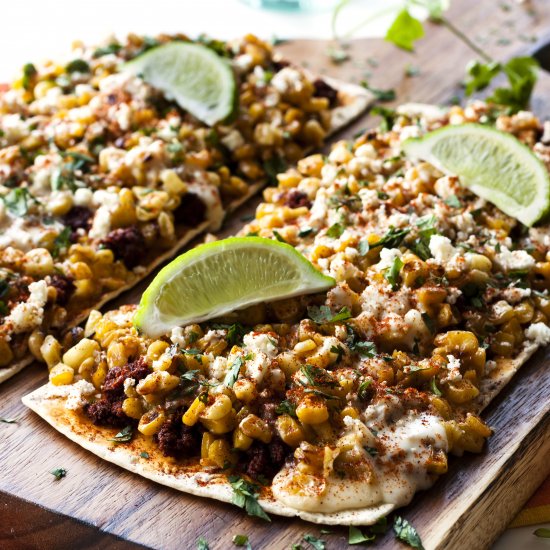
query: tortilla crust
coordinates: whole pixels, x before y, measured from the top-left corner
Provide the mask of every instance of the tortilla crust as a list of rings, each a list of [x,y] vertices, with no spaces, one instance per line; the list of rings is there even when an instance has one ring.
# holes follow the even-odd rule
[[[64,408],[65,398],[51,397],[49,385],[45,385],[23,397],[22,402],[45,420],[64,436],[101,458],[148,479],[182,492],[202,497],[206,497],[228,503],[232,503],[233,491],[224,474],[206,472],[200,465],[198,460],[182,463],[163,455],[151,439],[141,435],[128,443],[119,444],[108,440],[119,430],[97,427],[81,414]],[[277,515],[291,517],[297,516],[309,522],[333,525],[372,525],[396,508],[393,504],[386,504],[328,514],[305,512],[289,507],[274,498],[269,487],[262,487],[259,502],[266,512]],[[142,458],[140,453],[146,453],[150,458]]]
[[[80,446],[93,453],[98,457],[155,482],[189,494],[213,499],[228,503],[232,503],[233,491],[224,474],[210,473],[200,466],[199,461],[180,463],[169,457],[165,457],[151,439],[140,435],[129,443],[119,444],[109,441],[118,430],[98,427],[81,414],[65,408],[65,399],[51,396],[50,385],[46,384],[22,398],[22,402],[45,420],[59,432]],[[275,499],[269,487],[262,487],[260,496],[258,500],[266,512],[281,516],[292,517],[296,516],[309,522],[330,525],[372,525],[395,509],[395,504],[384,504],[326,514],[301,511],[290,507]],[[514,358],[500,360],[481,383],[482,391],[473,408],[473,412],[481,412],[507,384],[520,368],[533,354],[538,348],[538,344],[530,343]],[[150,458],[144,459],[139,455],[145,451]]]
[[[327,138],[341,130],[367,109],[374,99],[373,93],[360,86],[343,82],[335,79],[325,78],[324,80],[337,90],[340,105],[332,110],[331,125]],[[154,259],[137,275],[125,285],[120,288],[104,294],[102,298],[92,306],[83,310],[66,325],[66,330],[73,328],[86,320],[92,310],[101,308],[107,303],[133,287],[150,274],[160,265],[166,261],[175,257],[176,253],[200,234],[208,230],[211,222],[205,221],[197,227],[186,230],[177,240],[176,244]],[[225,210],[225,216],[229,215],[259,192],[267,184],[267,180],[262,180],[249,185],[247,193],[229,204]],[[31,354],[7,368],[0,368],[0,383],[10,378],[34,360]]]

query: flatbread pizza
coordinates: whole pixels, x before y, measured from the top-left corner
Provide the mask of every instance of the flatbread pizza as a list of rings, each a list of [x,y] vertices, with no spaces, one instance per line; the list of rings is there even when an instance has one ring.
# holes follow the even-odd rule
[[[275,173],[323,144],[326,137],[344,126],[368,107],[372,95],[360,87],[314,77],[276,56],[269,45],[250,35],[228,43],[201,38],[196,41],[229,61],[236,79],[238,107],[231,120],[207,126],[139,76],[125,69],[125,63],[151,49],[169,42],[189,42],[187,36],[160,36],[155,39],[131,35],[124,41],[111,40],[98,48],[76,43],[70,56],[62,63],[27,64],[14,84],[0,92],[0,383],[31,361],[31,357],[41,360],[40,348],[49,334],[60,336],[86,318],[90,310],[99,307],[139,281],[201,232],[217,230],[227,215],[269,182]]]
[[[539,141],[542,127],[533,114],[499,115],[482,102],[446,110],[416,106],[401,107],[383,127],[368,132],[352,143],[338,142],[327,157],[312,155],[298,162],[297,167],[278,175],[279,186],[266,189],[255,218],[240,235],[282,240],[296,248],[321,272],[334,278],[337,284],[327,292],[256,305],[215,320],[174,328],[168,333],[152,339],[134,327],[135,305],[89,316],[81,341],[57,357],[48,384],[23,398],[23,402],[64,435],[99,456],[150,479],[189,493],[234,503],[261,517],[271,513],[325,524],[372,525],[393,510],[410,502],[416,491],[429,488],[447,469],[448,456],[481,451],[492,430],[479,415],[539,345],[550,344],[548,281],[549,226],[526,228],[428,163],[408,159],[402,155],[402,140],[452,123],[491,122],[522,140],[547,162],[550,149]]]

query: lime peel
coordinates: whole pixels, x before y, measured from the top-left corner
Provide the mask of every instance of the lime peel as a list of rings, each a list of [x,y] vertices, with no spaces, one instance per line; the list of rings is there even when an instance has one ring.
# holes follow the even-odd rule
[[[479,196],[494,204],[508,215],[517,219],[525,225],[530,226],[545,217],[550,210],[550,178],[547,169],[540,159],[525,145],[512,135],[481,124],[470,123],[458,125],[449,125],[431,132],[420,138],[411,138],[403,141],[402,148],[408,157],[426,160],[445,173],[457,175],[461,183]]]
[[[178,257],[160,271],[144,293],[134,318],[134,326],[153,338],[167,333],[174,327],[196,322],[202,322],[254,304],[328,290],[336,284],[334,279],[322,274],[301,254],[293,247],[285,243],[259,237],[235,237],[198,246]]]
[[[145,81],[163,92],[169,98],[203,122],[211,126],[230,117],[237,106],[237,85],[233,71],[228,61],[206,46],[189,42],[173,41],[149,50],[123,65],[122,70],[141,75]]]

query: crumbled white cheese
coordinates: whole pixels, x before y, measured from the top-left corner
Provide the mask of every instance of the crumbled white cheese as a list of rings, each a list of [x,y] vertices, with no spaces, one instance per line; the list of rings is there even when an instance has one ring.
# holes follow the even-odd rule
[[[550,327],[541,322],[538,322],[528,327],[525,331],[525,335],[528,339],[533,341],[535,344],[543,346],[550,344]]]
[[[432,235],[430,239],[429,248],[432,255],[437,263],[441,264],[445,264],[451,261],[459,254],[456,248],[451,243],[450,239],[441,235]]]
[[[390,249],[388,248],[383,248],[380,252],[380,260],[377,265],[378,270],[381,271],[390,268],[393,264],[396,259],[402,257],[402,253],[399,249],[395,248]]]
[[[11,331],[14,333],[29,332],[42,323],[44,312],[44,307],[47,301],[47,283],[43,280],[29,284],[29,290],[30,294],[28,300],[16,305],[5,319],[4,324],[11,327]]]
[[[250,351],[257,353],[262,353],[271,358],[275,357],[278,352],[278,342],[275,334],[258,333],[250,332],[244,336],[243,341],[244,346]]]
[[[272,359],[266,354],[262,352],[255,352],[252,360],[246,361],[246,371],[245,369],[246,376],[254,380],[257,384],[261,384],[264,379],[269,372]]]
[[[123,385],[124,391],[126,394],[127,390],[128,390],[136,385],[136,380],[133,378],[129,377],[125,379]]]
[[[79,188],[75,190],[73,199],[75,205],[83,207],[88,207],[88,208],[92,205],[93,197],[93,191],[88,188]]]
[[[282,94],[300,92],[304,87],[300,73],[295,69],[291,67],[285,67],[275,74],[271,81],[271,85]]]
[[[447,290],[447,302],[452,305],[454,305],[459,297],[462,295],[462,291],[459,289],[455,287],[449,287]]]
[[[507,247],[501,247],[501,252],[495,256],[495,261],[498,266],[505,271],[529,269],[535,265],[535,258],[527,252],[523,250],[510,251]]]
[[[501,296],[508,302],[512,304],[516,304],[523,299],[531,296],[531,289],[527,288],[511,287],[501,291]]]
[[[244,145],[245,143],[244,139],[241,133],[238,130],[234,129],[230,132],[220,140],[223,145],[227,147],[230,151],[234,151],[238,148]]]
[[[447,355],[447,361],[448,359],[447,368],[447,372],[442,379],[442,381],[456,381],[461,380],[462,376],[460,369],[461,365],[461,360],[452,355]]]
[[[80,410],[88,401],[84,398],[96,393],[96,389],[94,385],[85,380],[79,380],[79,381],[71,385],[67,397],[65,404],[65,408],[69,410]]]
[[[170,337],[171,342],[181,347],[185,347],[187,343],[184,333],[184,331],[182,327],[176,327],[172,329]]]

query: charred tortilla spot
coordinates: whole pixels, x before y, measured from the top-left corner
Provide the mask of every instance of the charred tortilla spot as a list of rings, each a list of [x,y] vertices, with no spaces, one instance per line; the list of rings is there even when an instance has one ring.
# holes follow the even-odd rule
[[[110,232],[107,236],[101,243],[105,248],[112,250],[116,260],[121,260],[127,268],[132,268],[142,263],[145,249],[145,240],[142,234],[136,226],[131,226],[124,228],[116,229]]]
[[[192,193],[187,193],[182,197],[180,205],[174,212],[174,217],[176,224],[179,224],[191,227],[196,227],[206,219],[206,213],[207,209],[206,206],[196,194]]]

